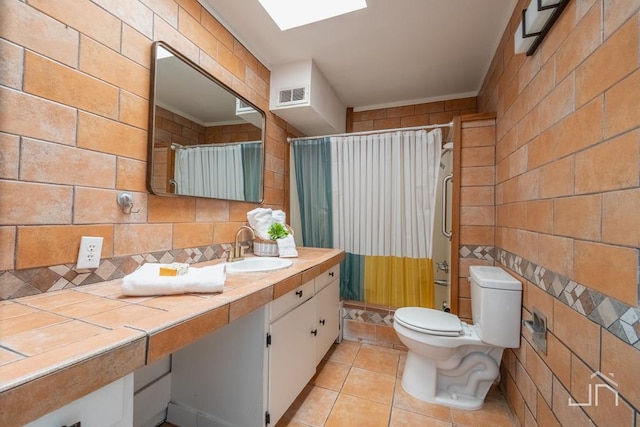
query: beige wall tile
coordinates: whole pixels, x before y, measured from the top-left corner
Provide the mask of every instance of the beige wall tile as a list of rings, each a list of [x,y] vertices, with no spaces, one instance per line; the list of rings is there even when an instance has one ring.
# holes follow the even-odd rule
[[[544,398],[543,399],[539,393],[536,403],[536,421],[538,426],[553,427],[561,427],[553,412]]]
[[[151,58],[151,40],[139,32],[128,25],[123,24],[122,35],[122,42],[121,53],[125,56],[146,68],[150,68]],[[175,10],[176,18],[177,20],[177,6],[172,2],[155,2],[154,5],[155,9],[155,13],[163,13],[160,9],[166,5]],[[171,18],[163,18],[167,20]]]
[[[531,346],[527,343],[525,347],[526,349],[526,362],[525,366],[528,374],[536,386],[539,396],[538,398],[543,400],[551,404],[552,394],[552,383],[553,373]]]
[[[574,111],[575,107],[575,81],[572,76],[568,76],[554,88],[552,92],[541,101],[538,115],[540,131],[546,129]]]
[[[124,213],[121,208],[117,203],[117,196],[120,191],[85,187],[77,187],[75,191],[74,206],[74,224],[119,223],[138,223],[145,222],[147,217],[147,193],[130,193],[133,198],[134,205],[130,214]]]
[[[148,37],[151,38],[153,23],[153,13],[151,9],[141,3],[131,3],[125,0],[93,0],[93,2],[97,4],[120,19]]]
[[[591,195],[589,196],[577,196],[573,197],[559,198],[554,201],[554,233],[558,235],[580,238],[591,240],[599,240],[600,236],[601,218],[601,195]]]
[[[591,421],[579,406],[569,406],[568,403],[572,397],[563,385],[558,380],[554,378],[553,383],[553,402],[552,407],[557,418],[563,426],[594,426],[593,422]]]
[[[494,227],[490,226],[460,226],[460,244],[465,245],[487,245],[492,246],[494,243]]]
[[[137,160],[121,157],[117,157],[116,172],[116,189],[128,191],[147,192],[146,180],[147,168],[147,163]]]
[[[146,160],[147,156],[147,131],[117,122],[83,112],[80,112],[78,119],[78,134],[77,138],[78,146],[84,148],[127,157],[140,160]]]
[[[601,370],[605,375],[614,374],[613,378],[618,384],[617,388],[621,395],[625,397],[636,408],[640,406],[640,385],[637,380],[640,376],[640,350],[632,347],[622,341],[607,331],[603,331],[602,338],[602,351]]]
[[[113,188],[115,184],[115,156],[87,150],[81,150],[63,145],[43,142],[25,138],[22,142],[22,155],[24,159],[21,163],[21,179],[27,181],[45,182],[58,184],[79,185],[85,185],[94,187]],[[91,169],[86,167],[92,165]]]
[[[495,202],[494,197],[494,186],[477,186],[473,187],[461,187],[461,200],[460,202],[462,206],[494,206]]]
[[[625,52],[630,52],[638,49],[638,23],[637,16],[628,21],[619,29],[592,55],[579,67],[576,73],[576,101],[579,106],[607,89],[637,68],[639,62]]]
[[[562,80],[581,63],[600,45],[601,41],[600,31],[601,17],[601,8],[599,3],[592,7],[589,11],[579,23],[575,29],[564,41],[558,49],[556,53],[556,76],[558,80]]]
[[[195,218],[195,213],[196,199],[188,197],[172,197],[150,196],[148,202],[148,222],[151,223],[189,222],[193,222]]]
[[[43,224],[67,224],[71,222],[71,215],[73,203],[73,192],[72,187],[56,185],[32,183],[16,181],[0,181],[0,216],[3,220],[3,224],[8,225]],[[48,209],[42,209],[44,205]]]
[[[26,94],[0,87],[0,97],[3,101],[4,108],[0,113],[0,131],[35,138],[72,145],[75,139],[77,120],[77,113],[75,109]],[[38,120],[33,120],[34,115],[38,116]]]
[[[22,88],[24,64],[24,49],[4,40],[0,40],[0,84],[19,90]]]
[[[539,197],[544,198],[572,195],[574,192],[574,160],[573,155],[549,164],[541,168],[540,177]]]
[[[601,141],[602,137],[602,97],[600,96],[580,108],[575,112],[553,127],[553,139],[556,141],[552,150],[553,155],[558,159]]]
[[[606,92],[604,110],[604,138],[610,137],[639,126],[640,124],[640,119],[633,108],[627,107],[640,104],[640,69],[636,71],[618,83]]]
[[[13,270],[15,267],[15,255],[16,229],[15,227],[3,226],[0,229],[0,270]]]
[[[149,120],[148,115],[149,103],[147,99],[132,94],[122,89],[120,92],[119,117],[122,122],[144,129],[148,129]]]
[[[489,146],[491,147],[483,147],[461,148],[461,166],[464,168],[468,167],[487,166],[493,166],[495,161],[495,147]]]
[[[556,337],[565,344],[591,367],[597,369],[599,364],[600,356],[600,326],[585,317],[564,304],[558,300],[554,300],[553,332]],[[576,335],[576,331],[582,332]]]
[[[637,305],[637,280],[638,258],[636,249],[626,248],[576,240],[574,244],[574,268],[575,280],[607,295],[611,296],[632,306]]]
[[[80,242],[82,236],[88,236],[103,237],[103,243],[101,255],[102,258],[113,256],[113,225],[88,225],[86,226],[50,226],[18,227],[16,250],[16,268],[20,269],[69,263],[76,263]]]
[[[539,234],[539,249],[538,260],[540,264],[552,271],[569,277],[573,277],[573,239],[543,234]]]
[[[3,24],[0,30],[0,36],[17,44],[73,67],[77,65],[79,42],[79,35],[76,30],[38,11],[25,3],[18,1],[12,0],[3,2],[3,8],[5,16],[12,16],[11,20],[3,20]]]
[[[607,382],[597,377],[590,377],[595,373],[578,358],[573,355],[572,360],[571,393],[573,397],[572,403],[592,403],[584,406],[585,412],[592,418],[596,425],[614,425],[619,426],[632,425],[634,414],[632,409],[623,399],[619,399],[616,403],[616,392],[600,387]],[[610,377],[608,373],[603,373],[617,382],[616,376]],[[597,397],[597,406],[595,403]]]
[[[633,189],[631,190],[605,193],[602,197],[602,238],[603,242],[635,247],[640,246],[640,227],[638,227],[638,220],[637,213],[640,212],[640,189]]]
[[[36,0],[28,4],[61,22],[66,22],[71,27],[84,34],[88,35],[103,44],[116,51],[120,49],[120,32],[121,24],[120,20],[94,4],[87,0],[64,0],[53,2],[42,0]]]
[[[172,224],[122,224],[114,226],[114,256],[119,256],[135,254],[143,254],[151,252],[172,249]]]
[[[101,115],[113,119],[117,118],[118,89],[99,80],[68,67],[27,51],[25,57],[24,91],[28,93],[66,105],[74,107]]]
[[[0,178],[14,179],[18,179],[19,168],[20,146],[20,140],[18,136],[5,134],[0,134],[0,151],[2,154],[2,162],[0,162]]]
[[[187,248],[199,246],[210,246],[213,242],[213,223],[174,223],[172,248]]]
[[[484,166],[482,167],[466,167],[460,178],[461,182],[461,186],[472,186],[493,185],[495,180],[494,178],[495,168],[494,166]]]
[[[575,193],[590,193],[634,187],[638,187],[640,178],[640,131],[634,131],[604,142],[577,154],[575,158]]]

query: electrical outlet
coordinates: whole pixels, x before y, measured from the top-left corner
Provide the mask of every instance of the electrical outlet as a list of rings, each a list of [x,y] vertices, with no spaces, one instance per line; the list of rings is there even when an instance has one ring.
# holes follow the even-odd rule
[[[98,268],[99,266],[103,241],[103,237],[92,237],[82,236],[80,246],[76,268],[79,269],[94,268]]]

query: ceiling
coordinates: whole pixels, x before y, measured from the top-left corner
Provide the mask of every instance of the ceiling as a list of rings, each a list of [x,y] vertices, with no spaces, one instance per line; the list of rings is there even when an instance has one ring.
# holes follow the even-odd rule
[[[353,107],[355,111],[466,97],[477,95],[497,47],[517,0],[367,0],[367,8],[326,20],[285,31],[280,30],[256,0],[198,0],[242,42],[268,69],[291,62],[313,59],[345,106]]]

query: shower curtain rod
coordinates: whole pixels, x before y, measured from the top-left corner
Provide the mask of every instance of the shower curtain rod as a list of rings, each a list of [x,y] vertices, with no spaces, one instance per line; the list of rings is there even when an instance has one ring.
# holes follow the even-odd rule
[[[286,142],[290,143],[294,141],[303,140],[322,138],[334,136],[351,136],[371,134],[390,132],[429,129],[448,127],[450,128],[453,127],[453,121],[445,124],[438,124],[421,126],[400,128],[357,132],[349,133],[336,134],[316,136],[307,137],[293,138],[288,137]]]

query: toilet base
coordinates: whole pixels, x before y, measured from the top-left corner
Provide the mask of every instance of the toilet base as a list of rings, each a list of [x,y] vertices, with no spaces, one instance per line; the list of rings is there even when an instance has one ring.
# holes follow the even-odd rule
[[[476,410],[481,409],[484,403],[484,398],[471,397],[443,391],[438,392],[432,396],[428,397],[421,395],[421,390],[412,390],[411,384],[406,384],[403,377],[402,385],[403,389],[409,394],[419,400],[431,403],[442,405],[453,408],[467,410]]]
[[[486,353],[481,351],[471,351],[459,359],[455,366],[447,369],[438,369],[437,362],[411,351],[408,352],[407,358],[402,379],[402,387],[410,395],[420,400],[463,410],[477,410],[483,406],[484,399],[489,389],[499,374],[499,370],[497,362],[501,357],[503,348],[485,348]]]

